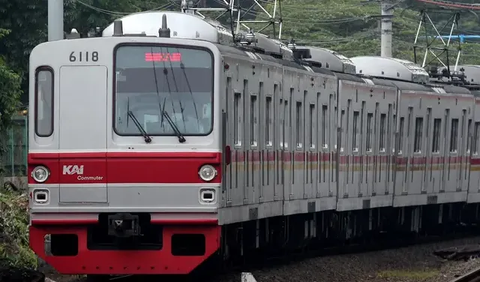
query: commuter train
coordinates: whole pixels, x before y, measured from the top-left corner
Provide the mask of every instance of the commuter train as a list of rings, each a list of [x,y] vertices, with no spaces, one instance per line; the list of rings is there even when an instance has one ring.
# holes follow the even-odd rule
[[[106,27],[101,37],[66,40],[43,43],[34,48],[30,57],[30,121],[29,141],[30,245],[37,255],[62,273],[97,275],[143,274],[188,274],[210,259],[233,260],[254,252],[269,252],[300,249],[312,244],[322,245],[354,240],[382,233],[419,232],[443,229],[453,224],[477,222],[480,197],[480,97],[476,95],[475,83],[480,77],[477,66],[464,66],[468,88],[433,81],[425,70],[408,61],[370,56],[349,59],[328,49],[283,44],[261,34],[243,33],[234,35],[216,22],[188,14],[172,12],[146,12],[127,16]]]

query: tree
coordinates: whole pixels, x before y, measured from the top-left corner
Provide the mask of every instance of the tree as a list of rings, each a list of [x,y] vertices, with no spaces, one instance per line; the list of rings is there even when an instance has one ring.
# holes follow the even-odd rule
[[[22,80],[22,88],[26,94],[28,86],[28,69],[29,55],[32,49],[38,44],[47,40],[47,29],[48,9],[47,0],[0,0],[0,26],[11,31],[0,40],[0,55],[6,64],[20,76]],[[84,0],[80,1],[74,0],[64,0],[64,25],[65,31],[69,31],[75,27],[82,35],[86,35],[89,30],[98,26],[103,29],[115,19],[131,13],[164,7],[168,0]],[[25,94],[21,100],[26,104],[29,98]]]
[[[5,138],[1,138],[6,135],[7,131],[11,125],[12,117],[18,109],[19,103],[19,99],[22,92],[21,89],[21,79],[19,75],[13,71],[5,64],[4,60],[0,56],[0,136],[0,160],[6,150],[6,145]],[[0,39],[7,34],[8,34],[8,30],[2,29],[0,27]],[[0,170],[0,174],[3,172]]]

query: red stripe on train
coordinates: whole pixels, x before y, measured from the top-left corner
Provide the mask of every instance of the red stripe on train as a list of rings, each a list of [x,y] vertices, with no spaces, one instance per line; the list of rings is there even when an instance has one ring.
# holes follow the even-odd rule
[[[219,184],[221,177],[221,153],[207,152],[113,152],[109,153],[104,152],[100,153],[32,153],[28,155],[29,165],[29,183],[35,183],[31,176],[32,170],[39,165],[44,165],[50,170],[51,174],[45,184],[61,184],[123,183],[205,183],[199,176],[198,172],[201,166],[207,164],[213,165],[218,170],[218,176],[211,182]]]
[[[324,152],[287,152],[276,150],[278,151],[259,151],[253,150],[244,151],[236,150],[232,152],[232,162],[242,163],[246,161],[251,162],[271,162],[279,160],[289,162],[293,160],[296,162],[302,162],[306,161],[313,162],[323,162],[336,161],[336,153],[332,152],[322,153]],[[469,162],[471,157],[459,156],[442,157],[440,156],[425,157],[419,156],[411,157],[407,157],[388,155],[357,155],[351,156],[340,155],[340,164],[357,164],[378,162],[385,163],[393,162],[396,157],[396,164],[404,165],[408,162],[411,164],[419,165],[428,163],[429,164],[443,164],[445,161],[451,163]]]
[[[94,153],[35,153],[29,154],[29,172],[37,165],[46,165],[51,171],[51,175],[48,180],[48,184],[61,183],[174,183],[203,183],[198,174],[199,168],[205,164],[210,164],[216,167],[220,174],[221,153],[197,152],[108,152]],[[306,161],[315,162],[328,162],[336,159],[336,153],[300,152],[268,151],[244,151],[234,150],[232,154],[232,162],[258,162],[289,161],[302,162]],[[480,164],[480,160],[467,157],[413,157],[408,158],[380,155],[370,156],[340,156],[340,164],[355,164],[386,163],[395,162],[399,165],[404,165],[408,162],[413,165],[434,164],[471,162],[472,165]],[[83,166],[83,175],[73,172],[75,166]],[[213,183],[219,183],[221,178],[219,174],[214,180]],[[64,166],[67,166],[67,171],[64,171]],[[34,183],[32,178],[29,183]]]

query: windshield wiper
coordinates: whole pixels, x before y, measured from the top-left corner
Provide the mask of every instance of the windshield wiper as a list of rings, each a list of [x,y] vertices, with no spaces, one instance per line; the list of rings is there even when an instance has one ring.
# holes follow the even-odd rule
[[[176,125],[168,114],[164,109],[165,105],[165,101],[163,107],[163,109],[160,103],[159,91],[158,87],[158,83],[155,65],[155,61],[153,59],[152,61],[153,67],[153,71],[155,83],[158,101],[159,103],[159,109],[160,113],[162,116],[161,124],[163,125],[163,117],[164,117],[172,128],[178,138],[179,142],[182,143],[186,142],[186,140]],[[168,72],[165,66],[165,62],[163,62],[164,68],[164,73],[166,77],[168,90],[170,96],[171,98],[171,90],[169,82],[167,75],[168,75]],[[162,28],[167,25],[162,23]],[[153,52],[153,48],[151,48],[152,54]],[[173,103],[172,105],[172,110],[173,108]]]
[[[184,143],[186,140],[176,125],[171,118],[168,113],[163,110],[161,110],[161,113],[165,118],[174,131],[178,138],[180,143]]]
[[[128,115],[133,121],[136,126],[142,134],[144,138],[145,143],[151,143],[152,139],[151,138],[142,126],[138,120],[135,116],[132,111],[128,111],[127,113]]]

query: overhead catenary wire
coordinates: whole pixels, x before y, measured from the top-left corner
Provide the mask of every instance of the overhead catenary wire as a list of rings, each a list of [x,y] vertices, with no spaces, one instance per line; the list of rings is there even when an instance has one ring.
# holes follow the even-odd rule
[[[77,3],[85,7],[98,12],[100,13],[107,14],[113,16],[123,16],[128,15],[133,13],[135,12],[130,12],[124,11],[126,12],[114,11],[105,9],[94,6],[84,2],[85,1],[79,0],[73,0],[74,3]],[[163,5],[147,10],[141,12],[144,12],[155,11],[169,8],[170,7],[175,3],[171,1]],[[137,12],[139,11],[134,11]]]
[[[328,47],[332,47],[337,51],[343,52],[338,44],[351,42],[372,41],[378,41],[378,26],[367,28],[361,35],[351,36],[347,36],[341,37],[325,28],[319,27],[318,26],[355,23],[360,21],[365,23],[378,21],[378,16],[367,14],[362,16],[354,16],[338,17],[329,19],[319,18],[314,19],[302,18],[297,18],[289,16],[282,16],[282,21],[288,25],[289,22],[294,23],[296,28],[309,28],[313,25],[324,34],[320,35],[318,39],[302,40],[302,43],[318,46]],[[114,11],[94,6],[84,2],[86,0],[72,0],[83,6],[98,12],[115,16],[121,16],[130,14],[133,12],[123,11]],[[411,23],[412,27],[418,24],[418,19],[403,13],[394,20],[394,29],[398,28],[399,24],[404,27],[404,23]],[[146,11],[165,10],[176,10],[181,4],[177,1],[171,0],[168,3]],[[248,16],[254,17],[259,20],[270,20],[267,16],[255,10],[249,10],[245,8],[241,8],[243,13]],[[315,10],[310,6],[296,6],[295,10],[309,11],[315,15]],[[408,42],[409,38],[414,36],[413,32],[411,35],[401,36],[394,36],[394,40],[399,41]],[[479,34],[472,30],[459,28],[458,31],[464,34]],[[273,1],[267,0],[256,0],[259,2],[267,5],[273,3]],[[283,9],[288,10],[290,5],[282,3]],[[356,5],[345,5],[345,8],[354,8],[359,7]],[[224,6],[224,2],[219,0],[214,0],[215,2]],[[324,11],[318,8],[318,14]],[[464,53],[465,57],[473,56]]]

